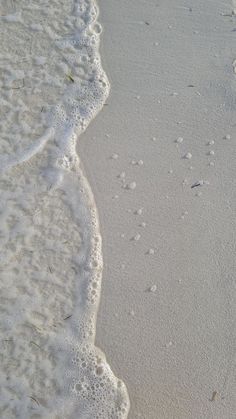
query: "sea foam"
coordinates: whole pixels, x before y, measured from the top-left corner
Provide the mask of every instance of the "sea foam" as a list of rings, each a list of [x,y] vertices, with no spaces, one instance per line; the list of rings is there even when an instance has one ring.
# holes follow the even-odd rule
[[[79,136],[102,108],[109,93],[109,82],[102,68],[99,50],[101,27],[97,21],[98,9],[93,0],[34,1],[22,0],[20,6],[7,1],[2,8],[0,39],[2,47],[0,58],[1,115],[0,200],[0,253],[1,291],[0,303],[1,317],[1,372],[0,385],[3,390],[0,403],[0,416],[5,418],[102,419],[122,419],[128,417],[129,399],[125,385],[113,373],[106,360],[105,356],[94,344],[97,313],[100,295],[103,263],[98,215],[91,189],[81,169],[76,147]]]

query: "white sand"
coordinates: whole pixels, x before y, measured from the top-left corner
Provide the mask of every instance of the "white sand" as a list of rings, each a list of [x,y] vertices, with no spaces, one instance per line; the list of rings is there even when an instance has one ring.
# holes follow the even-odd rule
[[[111,95],[103,112],[87,130],[79,146],[80,154],[95,195],[101,221],[104,246],[105,266],[101,304],[98,321],[97,340],[115,371],[127,384],[131,402],[130,419],[234,419],[236,414],[235,344],[236,340],[235,275],[235,227],[236,129],[235,125],[236,81],[232,63],[236,57],[235,36],[236,19],[230,15],[233,7],[231,1],[209,0],[141,0],[100,0],[101,20],[104,29],[102,55],[112,87]],[[123,186],[136,181],[136,188],[130,191]],[[143,160],[143,165],[132,164],[132,160]],[[139,234],[139,240],[131,240]],[[142,208],[139,215],[135,212]],[[196,183],[200,185],[190,189]]]

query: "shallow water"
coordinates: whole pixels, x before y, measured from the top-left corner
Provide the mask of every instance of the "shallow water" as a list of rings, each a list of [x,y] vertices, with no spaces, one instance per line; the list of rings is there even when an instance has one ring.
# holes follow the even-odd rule
[[[2,1],[0,7],[0,39],[2,47],[0,57],[1,119],[0,172],[0,249],[1,295],[0,300],[1,322],[1,384],[3,391],[0,407],[0,416],[6,418],[124,418],[128,416],[129,404],[126,386],[115,377],[106,361],[103,353],[94,346],[96,319],[101,289],[102,267],[103,266],[98,216],[92,192],[83,174],[75,148],[79,136],[102,108],[109,93],[109,83],[101,65],[99,50],[101,27],[97,20],[98,10],[94,1],[88,0],[51,1],[49,6],[44,0],[30,2],[23,0],[20,5],[10,1]]]

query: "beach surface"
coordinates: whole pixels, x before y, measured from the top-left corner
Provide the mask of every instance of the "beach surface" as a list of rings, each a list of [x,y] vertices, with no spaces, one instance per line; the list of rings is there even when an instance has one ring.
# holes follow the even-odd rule
[[[236,419],[236,310],[235,253],[236,207],[235,183],[236,173],[236,50],[235,45],[236,5],[229,0],[99,0],[100,17],[94,0],[10,1],[0,1],[0,41],[1,134],[0,153],[0,335],[1,339],[0,416],[8,419]]]
[[[104,29],[101,52],[105,69],[111,83],[111,92],[103,111],[84,134],[78,146],[85,169],[95,195],[100,217],[105,266],[97,328],[97,343],[104,351],[116,374],[126,383],[131,401],[130,419],[234,419],[236,410],[235,344],[236,340],[235,277],[235,198],[236,158],[235,93],[236,85],[234,61],[236,57],[235,38],[236,17],[232,15],[232,1],[154,0],[99,0],[100,18]]]

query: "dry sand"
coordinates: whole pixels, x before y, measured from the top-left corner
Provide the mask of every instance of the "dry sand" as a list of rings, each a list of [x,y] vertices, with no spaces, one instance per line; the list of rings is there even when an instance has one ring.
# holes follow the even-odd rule
[[[235,347],[236,343],[235,272],[235,200],[236,157],[235,96],[236,82],[233,62],[236,57],[235,38],[236,17],[231,15],[233,7],[231,1],[191,0],[99,0],[101,19],[104,30],[102,52],[103,61],[112,86],[111,94],[102,113],[87,130],[79,144],[79,151],[95,196],[101,220],[105,263],[102,296],[97,329],[97,343],[104,351],[115,372],[127,384],[131,402],[130,419],[234,419],[236,414],[236,398]]]

